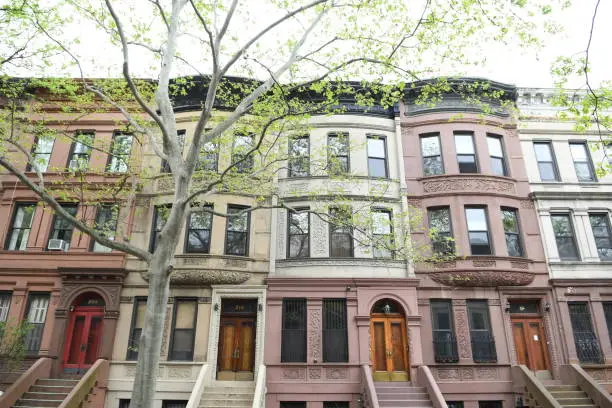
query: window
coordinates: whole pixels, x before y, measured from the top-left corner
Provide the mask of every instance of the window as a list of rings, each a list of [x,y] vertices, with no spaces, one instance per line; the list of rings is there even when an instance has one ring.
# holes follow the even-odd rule
[[[325,401],[327,402],[323,402],[323,408],[349,408],[349,402],[347,401]]]
[[[163,400],[162,403],[162,408],[186,408],[188,401],[182,400]]]
[[[612,341],[612,302],[602,302],[607,327],[610,340]],[[0,322],[1,320],[1,315],[0,317]]]
[[[596,336],[593,329],[589,307],[587,302],[567,302],[568,306],[576,350],[580,363],[592,363],[599,364],[603,363],[603,359],[600,347]]]
[[[426,176],[444,174],[444,169],[441,152],[439,134],[434,134],[436,135],[421,136],[421,149],[423,161],[423,175]]]
[[[487,140],[488,148],[491,160],[491,165],[492,173],[496,175],[503,176],[507,176],[507,171],[502,142],[502,136],[487,135]]]
[[[18,203],[16,205],[12,224],[5,247],[8,250],[26,250],[27,244],[32,225],[32,221],[34,217],[34,213],[36,208],[36,204],[30,203]]]
[[[95,224],[95,228],[103,234],[108,240],[114,240],[117,226],[119,209],[117,205],[110,205],[106,204],[99,207],[96,217]],[[92,250],[94,252],[110,252],[113,250],[95,241],[93,241]]]
[[[53,147],[55,139],[50,136],[41,136],[36,138],[31,154],[31,163],[27,167],[27,171],[32,171],[36,169],[42,173],[46,172],[48,168]]]
[[[612,166],[612,143],[608,142],[604,145],[604,149],[605,159],[607,162],[608,166]]]
[[[280,408],[306,408],[306,402],[301,402],[293,401],[285,402],[281,401],[280,404]]]
[[[492,255],[492,249],[489,237],[486,209],[481,207],[466,207],[465,210],[468,229],[468,234],[470,245],[472,255]]]
[[[250,217],[250,213],[246,212],[239,214],[245,210],[245,207],[232,206],[228,206],[228,216],[226,220],[226,233],[225,254],[230,255],[248,256],[248,241]]]
[[[310,140],[308,135],[297,137],[289,139],[289,177],[305,177],[309,175],[310,160],[309,156],[310,154]]]
[[[572,156],[577,177],[579,181],[596,181],[593,166],[587,148],[586,142],[574,142],[569,144]]]
[[[455,142],[458,164],[460,173],[478,173],[478,168],[473,140],[473,135],[470,133],[455,133]]]
[[[130,408],[130,404],[131,400],[129,399],[120,399],[119,402],[119,408]]]
[[[132,315],[132,322],[128,344],[126,360],[138,360],[138,351],[141,335],[145,320],[147,298],[136,298],[134,303]]]
[[[281,362],[306,362],[306,354],[307,318],[306,299],[283,298],[282,321]]]
[[[94,132],[78,132],[75,136],[76,141],[73,141],[69,158],[68,166],[68,170],[79,171],[87,170],[89,162],[94,139]]]
[[[578,260],[579,256],[578,251],[574,237],[574,232],[572,223],[569,214],[556,214],[551,215],[551,219],[560,260]]]
[[[218,161],[219,149],[218,144],[211,141],[203,145],[200,151],[199,161],[196,166],[196,171],[207,171],[216,172],[218,167]]]
[[[376,209],[372,211],[372,233],[373,255],[374,258],[392,258],[393,254],[392,250],[393,246],[393,236],[391,212],[387,210]]]
[[[210,247],[213,214],[207,211],[196,211],[189,214],[187,225],[188,225],[185,252],[190,253],[209,253]],[[208,209],[212,210],[212,206],[207,206]]]
[[[347,322],[347,316],[346,299],[323,299],[323,330],[322,334],[323,348],[323,362],[348,362],[348,345]]]
[[[152,228],[150,245],[149,250],[152,254],[154,252],[159,239],[159,235],[165,224],[168,218],[171,209],[171,205],[158,205],[154,207],[154,212]]]
[[[113,135],[113,139],[111,149],[111,155],[109,156],[108,171],[120,173],[126,172],[128,168],[133,138],[131,134],[117,132]]]
[[[353,257],[353,246],[352,227],[349,221],[353,218],[349,208],[343,207],[339,207],[330,209],[329,231],[330,237],[330,257]]]
[[[463,401],[446,401],[447,407],[450,408],[464,408],[464,404]]]
[[[49,239],[63,240],[69,249],[71,241],[73,230],[73,226],[68,223],[64,218],[56,214],[53,220],[53,227]],[[75,217],[77,213],[77,205],[62,205],[63,209],[71,215]]]
[[[8,315],[10,307],[11,301],[11,293],[1,292],[0,293],[0,323],[6,322],[8,319]],[[0,330],[0,338],[2,337],[2,333]]]
[[[455,247],[452,232],[450,212],[450,207],[439,207],[437,208],[428,208],[428,216],[431,239],[432,239],[432,250],[434,254],[451,254],[455,252]]]
[[[193,360],[193,356],[195,335],[195,330],[197,315],[197,299],[175,299],[173,314],[173,319],[171,337],[170,341],[169,360],[174,360],[189,361]]]
[[[368,165],[369,177],[375,177],[384,178],[388,177],[387,171],[386,142],[385,138],[377,136],[368,136],[367,139]]]
[[[474,362],[497,362],[495,343],[491,330],[488,305],[486,300],[467,300],[468,318],[471,339],[472,353]]]
[[[541,181],[559,181],[555,159],[552,150],[552,146],[550,142],[534,142],[534,149],[539,170],[540,176]]]
[[[439,363],[451,363],[458,362],[457,344],[454,332],[451,300],[433,300],[430,302],[431,308],[434,353],[435,361]]]
[[[26,320],[30,324],[31,328],[28,332],[25,338],[25,343],[26,351],[31,354],[38,353],[45,324],[50,297],[48,293],[33,293],[29,295],[26,317],[27,316]]]
[[[177,143],[178,143],[181,156],[182,156],[184,150],[185,140],[186,131],[184,130],[177,130]],[[160,172],[165,173],[169,173],[171,170],[170,165],[168,161],[164,159],[162,159],[161,167]]]
[[[595,240],[600,260],[612,260],[612,235],[610,226],[609,217],[607,213],[601,214],[589,214],[590,222]]]
[[[310,226],[308,209],[304,208],[300,208],[293,212],[288,212],[288,258],[297,258],[308,257],[310,256],[309,245],[309,228]]]
[[[253,157],[253,153],[249,153],[253,148],[253,135],[235,135],[232,153],[232,164],[235,164],[234,169],[239,173],[246,173],[252,170],[254,161]]]
[[[478,408],[502,408],[502,401],[478,401]]]
[[[328,135],[328,170],[331,175],[347,174],[350,170],[349,159],[349,133],[333,133]]]
[[[508,208],[501,208],[502,217],[502,221],[504,229],[508,256],[523,257],[523,251],[521,243],[520,233],[518,217],[516,209]]]

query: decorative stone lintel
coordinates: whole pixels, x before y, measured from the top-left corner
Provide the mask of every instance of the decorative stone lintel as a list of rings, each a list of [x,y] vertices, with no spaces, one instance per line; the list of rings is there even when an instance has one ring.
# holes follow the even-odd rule
[[[174,285],[196,285],[229,284],[240,284],[245,282],[251,277],[250,273],[221,270],[182,269],[174,269],[170,277],[170,283]],[[141,274],[144,280],[148,281],[148,272],[142,272]]]
[[[448,286],[471,287],[523,286],[530,284],[535,279],[534,273],[514,271],[502,271],[498,270],[490,271],[454,271],[432,272],[428,274],[434,281]]]
[[[450,176],[440,176],[424,179],[422,182],[423,191],[426,193],[451,192],[483,192],[503,194],[510,194],[514,195],[516,193],[514,180],[509,179],[505,179],[497,177],[487,176],[467,176],[454,175]]]

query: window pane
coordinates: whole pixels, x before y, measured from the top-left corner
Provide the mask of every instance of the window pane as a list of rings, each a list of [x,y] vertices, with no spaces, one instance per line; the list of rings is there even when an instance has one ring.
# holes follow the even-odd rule
[[[502,220],[505,232],[519,233],[518,219],[517,218],[516,211],[511,209],[502,209]]]
[[[576,161],[587,161],[588,159],[588,155],[586,150],[586,146],[582,143],[570,143],[570,148],[572,156],[572,158]]]
[[[438,232],[450,232],[451,228],[450,217],[450,213],[449,208],[441,208],[437,209],[432,209],[428,210],[429,224],[430,228],[434,229]]]
[[[441,156],[434,156],[430,157],[426,157],[423,159],[424,163],[424,175],[427,176],[432,175],[443,174],[444,172],[443,167],[442,160]]]
[[[386,156],[385,147],[385,142],[383,138],[368,137],[367,144],[368,142],[368,157],[383,158],[383,160]]]
[[[386,166],[386,162],[384,159],[372,158],[368,158],[368,163],[369,177],[387,177]]]
[[[439,136],[429,136],[427,137],[422,137],[421,140],[422,155],[425,157],[428,156],[437,156],[441,154],[440,151]]]
[[[8,318],[8,316],[11,300],[11,294],[9,293],[0,293],[0,322],[6,322]],[[0,335],[1,337],[1,332]]]
[[[534,143],[534,150],[538,161],[548,162],[552,162],[553,161],[551,149],[549,143]]]
[[[225,253],[229,255],[237,255],[242,256],[246,255],[247,239],[246,233],[228,231],[227,234],[226,245],[226,249]]]
[[[489,153],[491,156],[502,157],[503,157],[503,152],[502,148],[501,139],[497,137],[487,137],[487,141]]]
[[[474,155],[458,155],[457,157],[459,169],[460,173],[477,173],[478,171]]]
[[[578,180],[583,181],[590,181],[594,180],[594,177],[591,171],[590,163],[586,162],[575,162],[574,165]]]
[[[470,232],[469,237],[471,248],[472,255],[487,255],[491,254],[491,249],[489,244],[488,235],[486,232]]]
[[[608,260],[612,259],[612,240],[608,214],[591,214],[589,216],[599,256],[601,260]]]
[[[322,335],[323,345],[323,362],[348,362],[348,343],[347,326],[346,303],[346,299],[323,299],[323,331]]]
[[[455,137],[456,150],[457,154],[461,154],[474,155],[475,153],[472,137],[472,135],[464,135],[456,134]]]
[[[492,157],[491,160],[492,172],[493,174],[502,176],[506,175],[505,172],[504,163],[503,159],[499,158]]]
[[[35,204],[18,204],[15,215],[7,247],[8,250],[25,250],[26,248],[32,224],[33,217],[36,206]]]
[[[308,234],[309,230],[309,212],[302,212],[300,213],[290,213],[290,234]]]
[[[389,212],[385,211],[375,211],[370,215],[372,215],[373,231],[374,234],[391,234],[391,216]]]
[[[547,163],[539,163],[538,165],[539,167],[540,177],[542,181],[552,181],[556,180],[556,174],[555,170],[554,165],[551,161]]]
[[[111,240],[114,240],[117,226],[119,209],[117,206],[105,205],[99,208],[96,216],[95,227],[102,235]],[[111,252],[111,249],[102,245],[96,241],[93,245],[93,252]]]
[[[560,258],[569,260],[578,259],[578,251],[574,239],[573,227],[569,215],[556,214],[551,216],[551,220],[553,225],[557,246]]]
[[[248,227],[248,213],[242,213],[244,214],[228,216],[227,219],[227,229],[230,231],[234,231],[243,232],[247,231]],[[233,209],[235,210],[230,210],[230,214],[234,213],[238,213],[245,210],[241,209]]]
[[[328,145],[329,153],[333,155],[348,155],[348,134],[339,134],[335,135],[328,135]]]
[[[113,138],[111,158],[109,166],[109,171],[114,172],[123,172],[127,171],[128,167],[132,143],[132,135],[128,134],[116,133]]]
[[[482,208],[466,208],[466,215],[468,227],[469,231],[487,231],[487,223],[485,210]]]
[[[192,328],[194,327],[195,321],[196,311],[197,305],[196,301],[179,301],[177,304],[175,328],[181,329]]]

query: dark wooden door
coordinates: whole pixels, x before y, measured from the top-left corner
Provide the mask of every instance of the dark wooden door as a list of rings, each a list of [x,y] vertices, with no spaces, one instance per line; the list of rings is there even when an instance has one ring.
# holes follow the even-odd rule
[[[98,357],[102,336],[104,312],[102,307],[98,307],[78,306],[71,313],[68,327],[66,335],[66,342],[64,348],[64,369],[68,371],[83,372],[93,364]]]
[[[371,321],[371,326],[370,330],[371,340],[371,359],[373,367],[373,376],[375,381],[405,381],[409,380],[408,350],[405,321],[403,317],[372,316]]]
[[[533,371],[550,370],[550,365],[548,353],[548,346],[543,326],[543,322],[541,317],[512,317],[512,328],[517,360],[517,364],[523,364]]]
[[[217,376],[217,380],[253,380],[255,345],[255,317],[221,317],[219,338]]]

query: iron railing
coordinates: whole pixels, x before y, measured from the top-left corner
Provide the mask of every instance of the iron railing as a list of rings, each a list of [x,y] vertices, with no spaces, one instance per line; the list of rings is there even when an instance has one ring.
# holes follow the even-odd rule
[[[454,333],[451,331],[433,331],[433,342],[435,361],[438,363],[454,363],[459,361],[457,346],[457,342]]]
[[[495,342],[492,334],[488,331],[471,331],[471,341],[473,360],[475,362],[481,363],[488,362],[496,362],[497,360]]]

